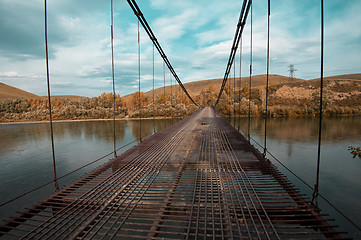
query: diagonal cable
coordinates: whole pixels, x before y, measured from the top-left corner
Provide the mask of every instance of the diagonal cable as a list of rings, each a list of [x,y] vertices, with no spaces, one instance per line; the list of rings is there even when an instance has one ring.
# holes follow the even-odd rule
[[[244,0],[243,3],[240,14],[239,19],[236,30],[232,46],[231,51],[227,65],[221,88],[216,102],[214,106],[216,106],[218,103],[223,92],[225,86],[227,82],[230,71],[234,60],[236,55],[237,50],[240,40],[246,21],[252,1],[253,0]]]
[[[142,25],[144,29],[153,43],[154,45],[157,49],[160,55],[163,59],[165,63],[176,80],[182,89],[191,101],[197,106],[199,105],[192,99],[192,98],[189,94],[181,81],[178,76],[167,57],[158,41],[150,27],[145,18],[143,14],[137,4],[135,0],[127,0],[128,3],[132,9],[134,13],[135,14]]]

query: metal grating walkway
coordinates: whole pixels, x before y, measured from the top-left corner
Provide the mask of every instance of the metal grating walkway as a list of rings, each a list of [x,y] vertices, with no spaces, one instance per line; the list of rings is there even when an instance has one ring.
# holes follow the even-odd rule
[[[160,132],[106,164],[98,168],[59,192],[4,223],[0,228],[0,237],[6,239],[181,239],[308,239],[340,239],[342,233],[337,231],[336,226],[331,226],[315,207],[310,205],[304,196],[270,163],[265,159],[233,128],[210,108],[205,108],[167,129]]]

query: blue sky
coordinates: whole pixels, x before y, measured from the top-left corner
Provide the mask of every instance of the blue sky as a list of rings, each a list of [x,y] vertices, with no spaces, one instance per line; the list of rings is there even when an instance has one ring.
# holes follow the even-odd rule
[[[242,1],[238,0],[219,1],[215,0],[137,0],[140,7],[181,80],[185,82],[223,77],[231,46]],[[50,59],[50,77],[52,94],[93,96],[112,91],[111,78],[110,17],[110,0],[64,0],[60,1],[48,0],[48,39]],[[0,81],[39,95],[46,95],[46,77],[45,66],[43,0],[0,0]],[[319,77],[320,53],[320,1],[310,0],[271,0],[271,58],[270,73],[275,74],[288,75],[288,64],[295,64],[297,78],[311,79]],[[325,0],[325,76],[361,72],[361,0]],[[115,48],[115,68],[116,90],[121,96],[137,91],[138,83],[137,48],[137,20],[130,8],[125,0],[114,0]],[[254,17],[253,74],[264,74],[266,70],[266,54],[267,0],[254,0],[253,5]],[[152,44],[143,30],[141,36],[141,78],[142,92],[152,88]],[[250,27],[247,23],[243,36],[242,76],[248,75],[249,66]],[[156,87],[163,86],[163,68],[161,58],[155,53]],[[239,56],[237,56],[237,76],[239,71]],[[169,75],[167,71],[167,83],[169,84]]]

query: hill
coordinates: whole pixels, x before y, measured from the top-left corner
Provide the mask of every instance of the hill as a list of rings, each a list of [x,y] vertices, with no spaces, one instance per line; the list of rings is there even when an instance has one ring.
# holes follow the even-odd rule
[[[74,101],[82,99],[86,99],[88,97],[73,95],[52,95],[51,97],[52,99],[63,100],[70,100]],[[46,99],[49,97],[47,96],[41,96],[42,99]]]
[[[357,74],[352,74],[338,75],[334,76],[324,77],[325,80],[333,80],[338,81],[345,80],[349,80],[353,81],[351,80],[361,81],[361,74],[359,73]],[[321,78],[318,78],[310,80],[311,81],[319,81],[320,79]]]
[[[185,83],[183,84],[192,97],[200,94],[202,90],[211,89],[216,92],[219,92],[223,79],[211,79],[207,80],[203,80]],[[275,75],[271,74],[269,77],[269,85],[278,85],[297,82],[300,83],[307,81],[302,79],[295,78],[291,80],[289,77],[279,75]],[[262,75],[258,75],[252,76],[252,88],[262,87],[266,86],[266,74]],[[249,84],[249,76],[245,77],[241,77],[241,88],[248,88]],[[164,91],[163,87],[155,89],[155,94],[156,96]],[[240,78],[236,76],[235,81],[236,88],[237,90],[240,83]],[[234,78],[229,78],[228,82],[231,86],[233,89],[234,82]],[[165,86],[165,93],[170,93],[171,89],[171,86]],[[146,97],[152,97],[152,90],[145,93]],[[179,87],[177,85],[178,89],[179,92]],[[173,86],[174,90],[176,88]]]
[[[0,101],[6,100],[27,99],[39,99],[46,100],[48,96],[39,96],[26,91],[20,89],[0,82]],[[70,100],[74,101],[87,98],[87,97],[72,95],[52,95],[52,99],[63,100]]]
[[[277,75],[269,75],[269,101],[270,105],[274,106],[274,112],[278,111],[282,112],[286,111],[288,115],[290,110],[298,114],[314,114],[317,110],[320,88],[320,79],[305,80]],[[349,74],[345,75],[332,76],[324,78],[324,103],[328,108],[328,112],[334,114],[352,114],[361,111],[361,74]],[[203,90],[211,90],[213,98],[209,100],[211,102],[215,100],[221,87],[222,79],[212,79],[186,83],[184,85],[192,97],[199,103],[203,103],[203,95],[199,96]],[[257,75],[252,77],[252,101],[261,109],[265,104],[265,97],[266,75]],[[235,85],[236,95],[237,102],[248,99],[249,76],[241,78],[241,92],[238,91],[239,78],[234,79],[230,77],[229,83],[232,90]],[[163,92],[163,88],[159,88],[155,90],[156,98],[158,98],[158,94]],[[152,90],[144,94],[150,99],[152,98]],[[165,90],[168,95],[170,91],[169,85]],[[233,99],[233,89],[230,94]],[[177,86],[178,92],[181,89]],[[228,91],[223,92],[227,95]],[[175,91],[175,85],[172,90]]]
[[[279,89],[283,86],[300,88],[299,91],[302,88],[319,88],[320,84],[320,78],[315,79],[307,80],[296,78],[291,79],[285,76],[271,74],[269,77],[269,86],[275,89]],[[328,87],[336,86],[343,89],[342,92],[351,92],[358,91],[361,84],[361,74],[348,74],[344,75],[330,76],[324,78],[325,87]],[[183,84],[192,97],[200,94],[202,90],[211,89],[215,92],[218,93],[220,89],[223,79],[211,79],[207,80],[203,80],[185,83]],[[252,88],[259,89],[263,89],[266,85],[266,74],[262,75],[258,75],[252,76]],[[249,88],[249,76],[245,77],[241,77],[241,88]],[[155,94],[156,96],[164,91],[163,87],[155,89]],[[234,85],[234,78],[230,78],[226,85],[230,84],[232,89]],[[236,77],[235,82],[236,90],[240,83],[239,77]],[[168,95],[171,90],[170,86],[165,86],[165,91]],[[145,95],[150,98],[152,95],[152,90],[146,92]],[[177,88],[177,91],[180,91],[180,88],[173,86],[173,91]],[[333,89],[338,91],[342,89],[337,89],[333,87]]]
[[[40,98],[39,96],[28,92],[8,85],[3,83],[0,83],[0,100],[6,100],[25,99],[35,99]]]

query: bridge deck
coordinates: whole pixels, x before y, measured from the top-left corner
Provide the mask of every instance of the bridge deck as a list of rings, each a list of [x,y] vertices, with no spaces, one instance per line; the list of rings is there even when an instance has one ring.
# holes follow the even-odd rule
[[[137,238],[188,239],[202,238],[225,239],[236,239],[319,238],[340,238],[340,233],[335,230],[335,226],[331,226],[291,183],[254,149],[247,142],[240,134],[210,108],[206,108],[162,131],[129,150],[122,155],[97,169],[45,200],[6,222],[0,229],[0,236],[8,238],[63,239],[70,238],[83,239]]]

